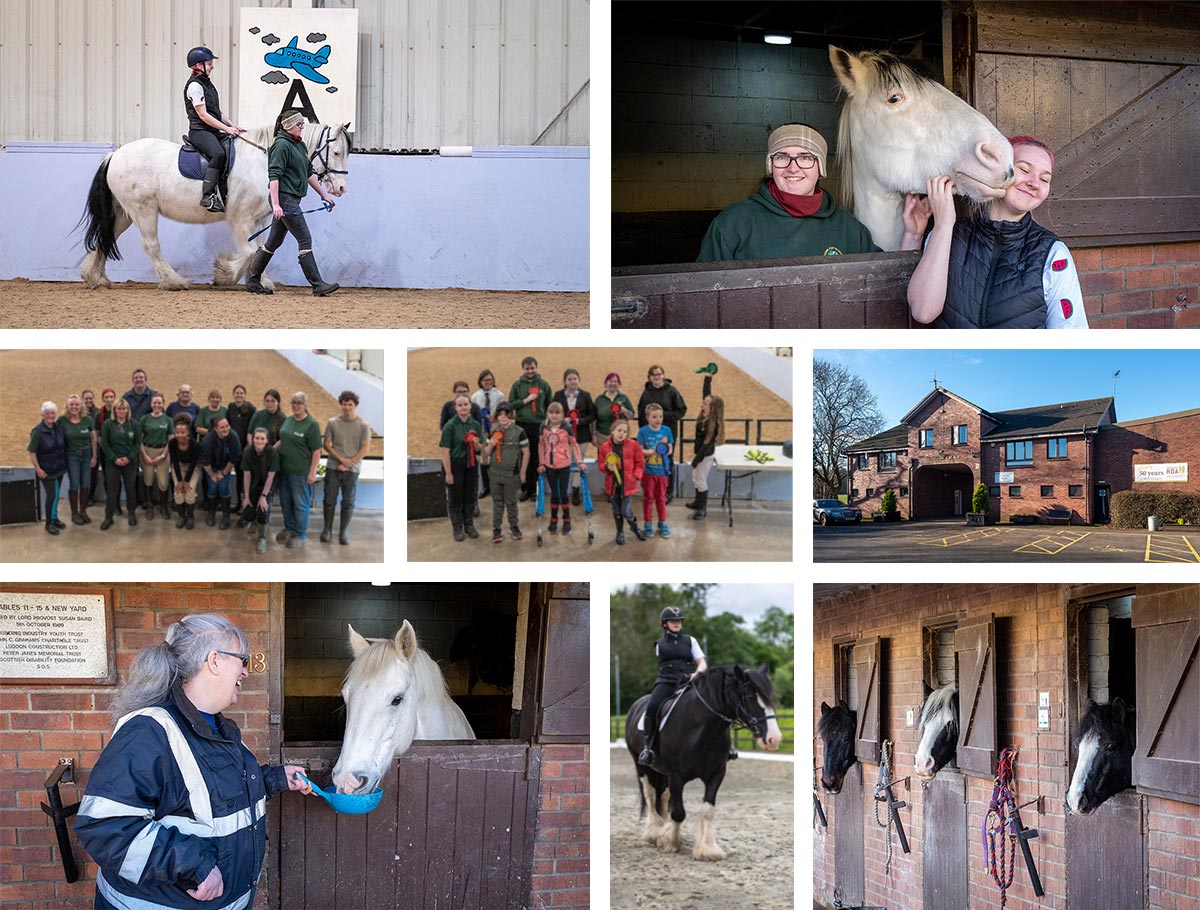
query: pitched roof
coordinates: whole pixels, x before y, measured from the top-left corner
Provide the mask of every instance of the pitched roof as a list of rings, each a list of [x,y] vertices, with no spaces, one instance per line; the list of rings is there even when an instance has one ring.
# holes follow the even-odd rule
[[[967,406],[983,415],[990,415],[987,410],[940,386],[936,386],[932,391],[925,396],[907,413],[902,418],[902,422],[906,424],[929,401],[940,393]]]
[[[982,437],[986,441],[1023,438],[1096,429],[1102,421],[1106,423],[1115,421],[1115,400],[1111,397],[1046,405],[1028,408],[996,412],[991,412],[990,416],[997,421],[998,425]]]
[[[853,454],[866,452],[889,451],[908,448],[908,426],[902,424],[883,431],[865,439],[847,448],[846,453]]]

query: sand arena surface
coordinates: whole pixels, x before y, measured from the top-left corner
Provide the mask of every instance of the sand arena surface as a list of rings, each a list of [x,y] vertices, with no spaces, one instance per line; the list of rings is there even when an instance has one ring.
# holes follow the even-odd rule
[[[89,289],[79,282],[39,282],[17,279],[0,282],[0,328],[84,328],[88,329],[161,328],[440,328],[587,328],[589,323],[589,294],[585,292],[541,292],[438,289],[344,288],[327,298],[314,298],[309,287],[286,287],[277,283],[274,295],[250,295],[240,286],[225,289],[202,283],[184,291],[163,291],[154,284],[116,281],[109,289]],[[154,325],[146,325],[146,313],[154,313]],[[336,281],[336,273],[325,278]]]
[[[64,414],[67,394],[91,388],[100,407],[102,388],[111,387],[120,396],[131,387],[131,374],[137,367],[147,371],[149,386],[163,394],[167,404],[175,400],[177,387],[185,382],[192,386],[194,399],[203,409],[210,389],[220,389],[225,406],[232,400],[232,387],[239,382],[247,387],[247,400],[261,408],[264,391],[271,387],[282,393],[281,410],[290,416],[289,398],[294,391],[304,391],[309,397],[309,411],[324,429],[327,420],[341,412],[336,399],[278,353],[270,350],[206,350],[174,351],[154,349],[148,350],[0,350],[0,465],[27,466],[29,433],[38,421],[41,403],[52,399]],[[371,455],[382,455],[383,440],[373,440]]]
[[[477,389],[477,376],[484,368],[491,370],[503,395],[521,375],[520,361],[526,356],[536,356],[541,374],[555,391],[563,388],[562,374],[568,367],[579,370],[582,388],[595,396],[604,392],[604,376],[614,371],[622,376],[622,390],[636,407],[643,390],[650,365],[660,363],[688,405],[687,418],[698,416],[704,375],[691,372],[713,361],[719,366],[712,390],[725,401],[725,413],[731,432],[741,433],[742,424],[733,424],[733,418],[792,418],[791,408],[785,400],[709,348],[669,348],[563,347],[555,348],[429,348],[408,352],[408,454],[413,457],[440,457],[438,423],[442,406],[451,396],[454,381],[467,380],[473,394]],[[793,435],[790,426],[775,424],[764,429],[772,438],[784,439]],[[756,426],[751,422],[750,434],[753,440]],[[595,457],[595,446],[591,446],[590,455]]]

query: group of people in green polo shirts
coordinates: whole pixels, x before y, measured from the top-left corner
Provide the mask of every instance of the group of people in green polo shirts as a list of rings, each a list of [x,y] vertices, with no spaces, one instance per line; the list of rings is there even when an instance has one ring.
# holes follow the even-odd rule
[[[176,529],[193,529],[197,504],[207,511],[206,525],[229,529],[234,511],[238,513],[237,528],[246,530],[259,554],[266,551],[271,502],[280,501],[284,527],[274,539],[289,549],[300,548],[307,538],[312,494],[321,458],[325,457],[323,543],[331,542],[340,498],[339,544],[348,544],[360,467],[370,448],[371,428],[355,413],[360,399],[352,390],[339,394],[340,413],[327,421],[324,431],[308,410],[307,394],[298,391],[290,397],[290,415],[284,415],[278,390],[267,389],[260,409],[246,400],[247,388],[238,383],[228,406],[219,390],[212,390],[203,409],[193,401],[191,385],[182,384],[169,407],[163,395],[149,387],[144,369],[133,373],[133,387],[119,399],[114,389],[104,388],[100,407],[91,390],[69,395],[61,417],[54,401],[43,402],[40,422],[32,429],[27,452],[45,496],[45,532],[55,536],[68,525],[57,517],[62,484],[67,481],[72,525],[91,524],[88,508],[95,502],[97,472],[104,474],[104,517],[98,528],[109,531],[116,516],[127,513],[129,527],[137,526],[140,506],[145,520],[170,519],[172,502],[177,513]]]

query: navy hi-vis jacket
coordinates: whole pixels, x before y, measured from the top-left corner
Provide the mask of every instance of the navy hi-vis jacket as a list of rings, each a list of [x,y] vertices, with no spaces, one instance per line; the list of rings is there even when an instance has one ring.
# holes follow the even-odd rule
[[[138,710],[122,717],[90,776],[74,828],[82,844],[98,865],[96,910],[200,910],[241,910],[251,905],[265,850],[265,802],[274,793],[288,788],[283,767],[261,766],[241,740],[239,727],[218,713],[219,736],[176,685],[165,705]],[[217,864],[224,882],[224,895],[212,901],[197,901],[185,893],[203,881]]]

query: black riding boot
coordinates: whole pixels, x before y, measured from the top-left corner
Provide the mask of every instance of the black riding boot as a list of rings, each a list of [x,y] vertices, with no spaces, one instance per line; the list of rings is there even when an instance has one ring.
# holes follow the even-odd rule
[[[194,529],[195,504],[189,504],[184,507],[186,510],[186,518],[185,529],[189,530]]]
[[[201,206],[212,212],[225,212],[225,207],[218,188],[221,170],[210,165],[205,169],[203,181]]]
[[[231,505],[229,497],[222,497],[220,501],[222,516],[221,520],[218,526],[218,530],[228,530],[231,524]]]
[[[309,251],[299,256],[299,262],[305,277],[313,287],[313,296],[326,296],[338,290],[340,286],[335,283],[327,283],[322,279],[315,261],[315,256]]]
[[[245,285],[245,290],[250,293],[271,295],[273,291],[263,286],[261,282],[261,277],[274,252],[267,251],[264,247],[259,247],[252,261]]]
[[[691,520],[700,521],[705,519],[707,515],[707,511],[708,491],[697,491],[697,506]]]
[[[623,528],[624,524],[624,519],[619,515],[614,517],[616,529],[616,535],[615,540],[618,545],[625,545],[625,537]]]
[[[184,529],[187,521],[188,509],[189,508],[187,504],[179,504],[178,511],[179,516],[175,526],[178,529]]]
[[[644,747],[638,758],[638,764],[649,767],[653,765],[656,757],[654,749],[655,744],[654,737],[648,734],[646,738]]]

